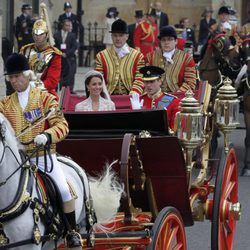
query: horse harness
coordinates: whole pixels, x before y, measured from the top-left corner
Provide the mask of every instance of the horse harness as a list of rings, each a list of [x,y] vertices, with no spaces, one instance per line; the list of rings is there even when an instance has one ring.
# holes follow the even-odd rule
[[[4,126],[1,124],[0,131],[0,138],[4,147],[3,154],[0,159],[0,164],[3,159],[5,151],[8,148],[12,153],[19,165],[19,166],[4,182],[0,183],[0,186],[4,185],[19,169],[21,172],[19,186],[17,193],[12,203],[0,211],[0,250],[11,248],[32,243],[37,245],[48,240],[55,240],[55,246],[57,241],[65,232],[65,222],[60,208],[62,203],[60,203],[61,199],[60,193],[55,183],[45,174],[38,173],[38,168],[34,165],[30,165],[29,160],[40,148],[39,146],[28,158],[23,151],[19,151],[21,158],[21,165],[18,161],[14,153],[8,145],[6,145],[4,135]],[[32,237],[33,238],[14,243],[9,243],[9,239],[4,231],[4,223],[5,223],[21,215],[29,206],[33,211],[34,227]],[[85,200],[84,200],[86,212],[86,229],[89,234],[89,245],[91,245],[91,233],[93,225],[97,220],[93,208],[93,202],[91,196],[87,197],[85,186],[84,187],[84,194]],[[74,165],[59,159],[59,161],[67,165],[75,170],[80,178],[84,186],[84,179],[82,175]],[[46,235],[42,236],[38,226],[41,218],[46,228]],[[36,185],[38,198],[32,198],[32,195],[34,180],[36,180]],[[74,198],[75,193],[73,187],[68,183]],[[54,200],[56,196],[57,201]],[[55,190],[52,193],[51,190]]]

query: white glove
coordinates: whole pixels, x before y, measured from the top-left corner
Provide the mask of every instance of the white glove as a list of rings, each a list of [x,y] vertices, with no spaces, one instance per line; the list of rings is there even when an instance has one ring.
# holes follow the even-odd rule
[[[133,93],[131,98],[130,96],[130,100],[132,107],[132,109],[141,109],[142,105],[143,107],[143,101],[145,100],[141,100],[140,102],[140,98],[138,93],[134,93]]]
[[[39,134],[41,135],[37,135],[34,139],[34,143],[38,145],[45,145],[47,143],[47,139],[48,140],[46,135],[44,134]]]

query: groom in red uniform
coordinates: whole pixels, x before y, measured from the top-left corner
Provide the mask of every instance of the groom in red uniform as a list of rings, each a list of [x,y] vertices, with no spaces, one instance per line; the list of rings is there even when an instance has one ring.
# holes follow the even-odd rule
[[[177,112],[180,111],[179,104],[180,104],[180,100],[176,97],[173,95],[167,94],[169,93],[162,92],[161,87],[162,82],[161,78],[162,74],[164,74],[165,73],[163,69],[155,66],[146,66],[142,68],[141,67],[140,71],[143,75],[144,84],[145,86],[145,90],[146,94],[142,95],[141,98],[143,101],[143,108],[148,109],[166,109],[167,111],[168,124],[171,129],[175,131],[175,117]]]

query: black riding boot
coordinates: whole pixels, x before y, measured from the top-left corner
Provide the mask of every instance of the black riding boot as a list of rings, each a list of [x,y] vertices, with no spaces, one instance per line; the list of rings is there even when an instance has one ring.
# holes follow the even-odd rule
[[[72,249],[82,249],[81,244],[81,237],[79,233],[77,232],[76,231],[76,223],[75,214],[75,210],[71,211],[73,212],[68,212],[68,209],[65,207],[69,207],[73,208],[72,205],[73,199],[65,204],[64,205],[64,212],[67,222],[67,229],[68,231],[66,237],[66,242],[67,248]],[[70,204],[70,206],[67,205]]]

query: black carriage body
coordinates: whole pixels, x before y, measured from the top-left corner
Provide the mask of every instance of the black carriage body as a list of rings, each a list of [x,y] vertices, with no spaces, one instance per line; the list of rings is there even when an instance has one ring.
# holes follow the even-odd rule
[[[70,131],[68,137],[63,141],[58,144],[57,149],[58,153],[69,156],[73,159],[90,174],[94,175],[101,172],[106,164],[118,160],[114,167],[119,174],[121,174],[120,166],[123,145],[124,135],[128,133],[138,135],[142,131],[147,131],[151,134],[151,138],[141,138],[137,136],[135,138],[136,149],[138,153],[136,157],[140,158],[146,178],[145,186],[144,190],[134,190],[134,186],[136,181],[133,170],[129,169],[128,173],[129,179],[129,193],[134,206],[148,212],[154,210],[155,216],[166,206],[172,206],[177,208],[180,212],[186,226],[193,225],[193,221],[190,207],[185,164],[183,153],[177,137],[169,136],[166,112],[165,110],[120,110],[111,112],[65,112],[64,114],[69,124]],[[133,156],[129,155],[130,159]]]

